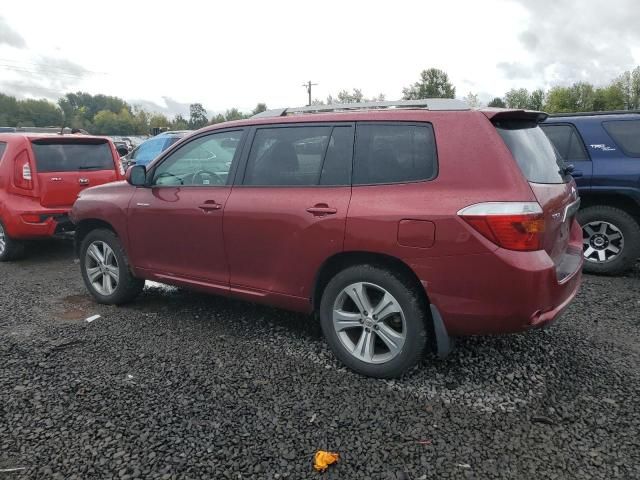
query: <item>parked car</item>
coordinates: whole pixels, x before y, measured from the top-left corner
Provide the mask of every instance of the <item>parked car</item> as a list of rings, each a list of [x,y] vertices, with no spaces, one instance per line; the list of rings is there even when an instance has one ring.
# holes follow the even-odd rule
[[[122,179],[124,175],[118,155],[112,142],[106,138],[86,136],[9,133],[0,133],[0,262],[18,257],[23,252],[23,241],[47,237],[74,229],[68,218],[68,214],[79,193],[86,188]]]
[[[619,274],[633,267],[640,256],[640,112],[595,112],[589,113],[551,115],[541,126],[565,161],[574,166],[573,175],[576,179],[582,202],[577,218],[583,229],[583,243],[586,272],[606,274]]]
[[[127,166],[136,165],[146,165],[157,156],[179,140],[191,132],[189,131],[177,131],[175,132],[165,132],[154,137],[142,143],[127,155],[123,159]]]
[[[517,110],[472,111],[455,99],[341,106],[319,106],[265,113],[250,119],[207,127],[174,145],[148,165],[129,168],[125,181],[83,191],[73,209],[81,271],[88,290],[99,303],[122,304],[139,295],[147,279],[245,299],[307,313],[317,312],[328,344],[343,363],[355,371],[375,377],[396,377],[419,362],[428,339],[434,339],[440,355],[449,352],[451,336],[515,332],[543,326],[555,320],[575,296],[580,284],[582,260],[582,233],[574,218],[580,202],[574,183],[538,124],[546,114]]]

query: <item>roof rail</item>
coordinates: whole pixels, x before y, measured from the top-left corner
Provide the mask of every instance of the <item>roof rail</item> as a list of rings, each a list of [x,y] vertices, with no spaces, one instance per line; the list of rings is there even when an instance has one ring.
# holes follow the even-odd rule
[[[390,109],[409,109],[414,108],[431,110],[435,111],[452,110],[470,110],[469,105],[461,100],[444,98],[395,101],[348,103],[323,105],[324,104],[300,107],[268,110],[255,115],[251,118],[261,118],[283,116],[290,114],[311,113],[341,112],[359,110]]]
[[[549,114],[548,116],[553,118],[562,117],[587,116],[605,115],[624,114],[640,114],[640,110],[611,110],[609,111],[595,111],[589,112],[557,113]]]

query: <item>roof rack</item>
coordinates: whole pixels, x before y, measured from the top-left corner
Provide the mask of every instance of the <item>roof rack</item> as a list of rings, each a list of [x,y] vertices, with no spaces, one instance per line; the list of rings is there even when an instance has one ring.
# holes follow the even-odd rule
[[[584,112],[562,113],[557,113],[549,114],[548,116],[553,118],[562,117],[587,116],[607,115],[622,114],[640,114],[640,110],[612,110],[608,111],[600,111]]]
[[[360,110],[391,109],[410,109],[415,108],[435,111],[452,110],[470,110],[469,105],[464,101],[453,99],[434,98],[430,99],[395,101],[349,103],[322,105],[314,105],[302,107],[275,109],[269,110],[256,114],[251,118],[260,118],[284,116],[291,114],[312,113],[342,112]]]

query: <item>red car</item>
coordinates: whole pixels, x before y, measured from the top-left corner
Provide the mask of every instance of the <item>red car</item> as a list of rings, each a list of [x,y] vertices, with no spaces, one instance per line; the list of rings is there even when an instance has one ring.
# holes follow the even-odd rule
[[[124,175],[117,152],[111,141],[105,138],[88,136],[6,133],[0,135],[0,262],[16,258],[23,252],[23,241],[43,238],[74,229],[68,214],[80,191],[88,187],[122,179]]]
[[[327,341],[337,357],[351,369],[375,377],[397,377],[418,362],[432,337],[440,353],[448,352],[451,336],[516,332],[546,325],[556,319],[576,295],[581,279],[582,233],[574,218],[579,205],[574,182],[538,124],[546,114],[519,110],[470,110],[453,99],[408,102],[316,107],[267,112],[251,119],[207,127],[178,142],[147,167],[135,166],[127,171],[127,181],[84,190],[72,210],[83,278],[90,293],[101,303],[118,304],[132,300],[142,290],[145,279],[241,298],[302,312],[317,312]]]

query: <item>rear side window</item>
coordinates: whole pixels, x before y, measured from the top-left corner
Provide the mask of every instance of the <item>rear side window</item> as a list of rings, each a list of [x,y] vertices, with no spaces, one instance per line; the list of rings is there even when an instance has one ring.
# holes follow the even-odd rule
[[[612,121],[602,122],[605,129],[627,156],[640,157],[640,120],[622,120],[620,121]]]
[[[45,141],[36,141],[32,143],[32,149],[34,153],[38,172],[61,172],[80,171],[103,170],[114,170],[115,167],[111,149],[109,144],[105,142],[99,143],[81,143],[77,142],[71,143],[47,140]]]
[[[530,182],[551,184],[566,183],[569,177],[565,177],[562,172],[564,163],[548,138],[536,122],[521,120],[502,120],[495,123],[496,129],[509,149],[524,175]]]
[[[540,126],[558,152],[562,159],[568,162],[589,160],[589,158],[584,145],[574,126],[570,125],[556,125],[552,124],[544,125]]]
[[[351,161],[353,146],[353,126],[328,126],[300,126],[268,128],[261,128],[256,131],[249,157],[243,184],[257,186],[304,186],[327,185],[346,185],[350,183]]]
[[[359,124],[357,128],[353,178],[353,185],[414,182],[432,179],[437,173],[436,149],[432,125],[382,124]]]

